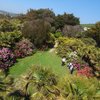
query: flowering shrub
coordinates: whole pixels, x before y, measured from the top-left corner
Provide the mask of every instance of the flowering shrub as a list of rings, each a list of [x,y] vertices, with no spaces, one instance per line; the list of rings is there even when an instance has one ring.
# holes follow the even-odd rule
[[[87,63],[79,62],[76,60],[75,60],[71,63],[73,63],[74,70],[75,68],[77,70],[77,74],[80,75],[82,75],[88,77],[92,77],[93,76],[92,72],[92,68],[88,66],[88,64]]]
[[[86,66],[82,69],[78,70],[78,75],[82,75],[88,77],[92,77],[93,76],[92,71],[92,69],[90,67]]]
[[[32,54],[33,53],[33,49],[34,47],[32,43],[27,39],[24,39],[22,40],[16,44],[16,45],[14,53],[15,53],[16,57],[21,58]]]
[[[77,68],[75,69],[80,70],[81,65],[79,63],[75,63],[73,64],[74,68]]]
[[[87,64],[89,63],[87,63],[83,61],[80,60],[82,59],[76,59],[72,61],[73,65],[76,70],[79,70],[89,65]]]
[[[13,53],[7,48],[2,48],[0,51],[0,69],[6,70],[4,69],[6,69],[12,65],[16,62],[16,59]]]
[[[58,40],[57,54],[61,57],[66,56],[67,60],[68,59],[71,63],[74,58],[76,60],[77,58],[79,63],[82,62],[86,63],[87,64],[93,69],[94,73],[98,72],[99,74],[100,70],[99,68],[100,64],[100,48],[98,48],[91,44],[91,45],[88,44],[83,42],[81,39],[71,38],[60,37]],[[76,51],[77,53],[77,57],[74,56],[73,58],[73,51]],[[76,65],[75,65],[79,70],[79,65],[81,68],[81,65],[83,66],[82,64],[80,65],[78,64]],[[69,54],[71,55],[69,58]],[[97,77],[96,74],[95,76]]]

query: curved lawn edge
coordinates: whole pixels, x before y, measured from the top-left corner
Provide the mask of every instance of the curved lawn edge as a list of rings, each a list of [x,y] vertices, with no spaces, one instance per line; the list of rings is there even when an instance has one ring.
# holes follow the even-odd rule
[[[68,72],[67,68],[61,66],[61,58],[56,55],[55,53],[45,52],[36,52],[34,55],[23,58],[22,59],[18,59],[18,62],[10,68],[9,73],[9,75],[16,77],[22,74],[28,70],[30,68],[35,65],[37,66],[41,66],[50,68],[54,73],[61,76],[66,74]]]

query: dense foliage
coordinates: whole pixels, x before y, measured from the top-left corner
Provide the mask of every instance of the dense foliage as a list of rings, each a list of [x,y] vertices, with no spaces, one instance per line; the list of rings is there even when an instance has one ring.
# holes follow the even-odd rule
[[[59,32],[57,32],[54,34],[55,38],[58,38],[62,36],[62,33],[58,31]]]
[[[0,23],[0,32],[10,32],[14,30],[15,29],[13,25],[12,25],[10,21],[6,20],[1,20]]]
[[[49,69],[44,68],[39,66],[33,66],[33,68],[32,68],[21,76],[17,78],[13,81],[12,79],[8,77],[0,79],[0,85],[1,83],[1,82],[5,84],[5,88],[1,85],[3,87],[0,87],[2,89],[4,89],[3,93],[0,89],[0,97],[1,99],[10,100],[14,100],[12,99],[19,100],[81,100],[85,99],[86,100],[90,100],[95,98],[99,98],[100,96],[99,94],[100,84],[98,80],[94,78],[93,79],[91,78],[89,79],[85,77],[80,77],[75,75],[73,76],[67,76],[60,78]],[[5,80],[7,81],[4,81]]]
[[[100,73],[100,59],[99,61],[100,57],[100,49],[95,47],[94,45],[90,45],[86,44],[85,43],[80,40],[82,39],[68,38],[59,38],[59,44],[57,49],[58,55],[62,56],[60,57],[66,56],[66,58],[72,62],[72,61],[77,60],[80,62],[78,63],[83,63],[81,62],[88,64],[93,70],[94,75],[95,75],[97,71],[100,75],[99,71]],[[71,56],[71,61],[69,56],[72,52],[76,51],[77,53],[77,58],[74,57],[73,59]]]
[[[0,49],[0,69],[5,70],[7,69],[16,62],[16,59],[14,55],[11,51],[12,50],[10,50],[7,48],[4,48]]]
[[[64,100],[62,99],[69,100],[90,100],[95,98],[96,100],[96,97],[99,98],[98,92],[95,91],[98,91],[100,87],[99,84],[100,84],[95,78],[91,78],[89,79],[85,77],[71,76],[73,77],[69,76],[67,77],[66,77],[63,79],[61,81],[59,85],[59,86],[61,89],[61,93],[63,98],[60,99]]]
[[[35,46],[39,47],[43,47],[41,46],[46,45],[46,41],[47,42],[49,37],[50,37],[49,33],[50,29],[50,24],[48,22],[41,20],[33,20],[35,21],[26,22],[24,25],[23,30],[22,28],[23,36],[30,39],[31,39],[32,43],[36,44],[35,45]]]
[[[76,17],[75,18],[73,14],[68,14],[64,13],[64,14],[56,16],[55,21],[55,25],[56,29],[61,29],[66,25],[79,25],[80,24],[79,20],[80,19]]]
[[[15,18],[19,19],[21,22],[29,21],[27,22],[38,20],[44,20],[44,21],[49,23],[51,26],[51,27],[50,31],[55,33],[57,31],[55,30],[61,29],[59,30],[63,31],[63,29],[66,25],[70,25],[71,28],[73,25],[73,29],[75,25],[77,27],[80,23],[79,18],[75,17],[73,14],[69,14],[65,13],[61,15],[57,15],[57,17],[55,14],[52,10],[48,9],[39,9],[37,10],[32,9],[28,10],[28,11],[25,15],[21,15]],[[79,29],[77,30],[80,31],[80,27],[79,27],[75,29]]]
[[[97,45],[95,40],[92,38],[81,38],[81,41],[85,43],[84,44],[88,45],[92,45],[96,46]]]
[[[98,22],[93,26],[91,26],[93,27],[89,29],[86,33],[88,33],[85,35],[91,37],[97,42],[97,46],[99,46],[100,48],[100,22]]]
[[[0,21],[0,32],[11,32],[15,30],[19,30],[20,29],[20,25],[21,25],[19,20],[13,19],[11,20],[5,19],[1,20]]]
[[[41,9],[35,10],[32,9],[28,10],[28,11],[26,15],[26,19],[30,21],[33,20],[42,19],[48,22],[52,25],[54,24],[55,13],[51,10],[47,9]]]
[[[64,36],[70,37],[74,37],[77,38],[82,37],[83,33],[82,35],[83,30],[81,26],[79,25],[71,26],[73,25],[65,25],[62,31]]]
[[[3,33],[4,32],[0,33],[0,47],[8,47],[13,48],[16,42],[18,42],[22,37],[22,33],[19,31],[15,31],[11,32],[7,32]]]
[[[100,22],[96,23],[93,27],[89,28],[89,30],[85,31],[83,29],[80,25],[80,23],[79,18],[76,17],[72,14],[67,14],[67,13],[56,15],[55,14],[52,10],[48,9],[41,9],[35,10],[31,9],[25,14],[21,14],[15,17],[8,16],[2,15],[0,13],[0,100],[93,100],[96,98],[100,98],[100,81],[97,79],[100,79],[100,26]],[[6,75],[2,75],[1,72],[6,70],[16,62],[16,58],[22,58],[33,54],[33,53],[36,47],[39,50],[46,50],[53,47],[55,43],[55,39],[57,43],[57,54],[61,57],[66,57],[67,62],[65,63],[68,64],[71,62],[75,70],[72,76],[68,73],[64,77],[60,77],[50,69],[38,66],[32,66],[32,68],[23,75],[22,75],[17,78],[13,79],[9,77],[9,73],[7,77],[6,78],[7,73]],[[49,65],[56,64],[56,63],[52,61]],[[27,62],[26,66],[30,64],[31,63]],[[43,61],[42,59],[42,63],[45,65]],[[29,61],[32,63],[33,65],[33,61]],[[35,62],[38,59],[36,58]],[[26,68],[24,65],[24,69]],[[23,70],[22,68],[20,71]],[[59,60],[61,60],[60,57]]]
[[[16,57],[18,57],[18,58],[27,56],[32,55],[33,51],[34,47],[35,48],[33,44],[27,39],[24,39],[22,40],[17,43],[16,44],[14,52]]]

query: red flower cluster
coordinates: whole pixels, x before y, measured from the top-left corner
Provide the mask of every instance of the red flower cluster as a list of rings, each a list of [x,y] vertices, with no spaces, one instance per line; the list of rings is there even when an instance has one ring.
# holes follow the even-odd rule
[[[93,76],[92,71],[92,69],[90,67],[86,66],[82,69],[78,70],[78,73],[76,74],[81,75],[88,77],[88,78]]]

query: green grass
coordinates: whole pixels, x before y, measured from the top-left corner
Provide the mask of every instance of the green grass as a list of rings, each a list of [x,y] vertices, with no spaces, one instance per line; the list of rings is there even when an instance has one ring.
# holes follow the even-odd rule
[[[81,24],[82,27],[86,27],[90,28],[94,26],[94,24]]]
[[[16,77],[22,74],[26,71],[31,67],[35,65],[39,65],[45,67],[51,68],[54,73],[56,73],[56,74],[61,76],[67,74],[68,72],[67,68],[64,66],[63,68],[61,65],[61,58],[56,55],[57,54],[46,52],[38,52],[33,55],[22,59],[18,59],[18,61],[15,65],[10,68],[9,73],[11,75],[15,77]]]

